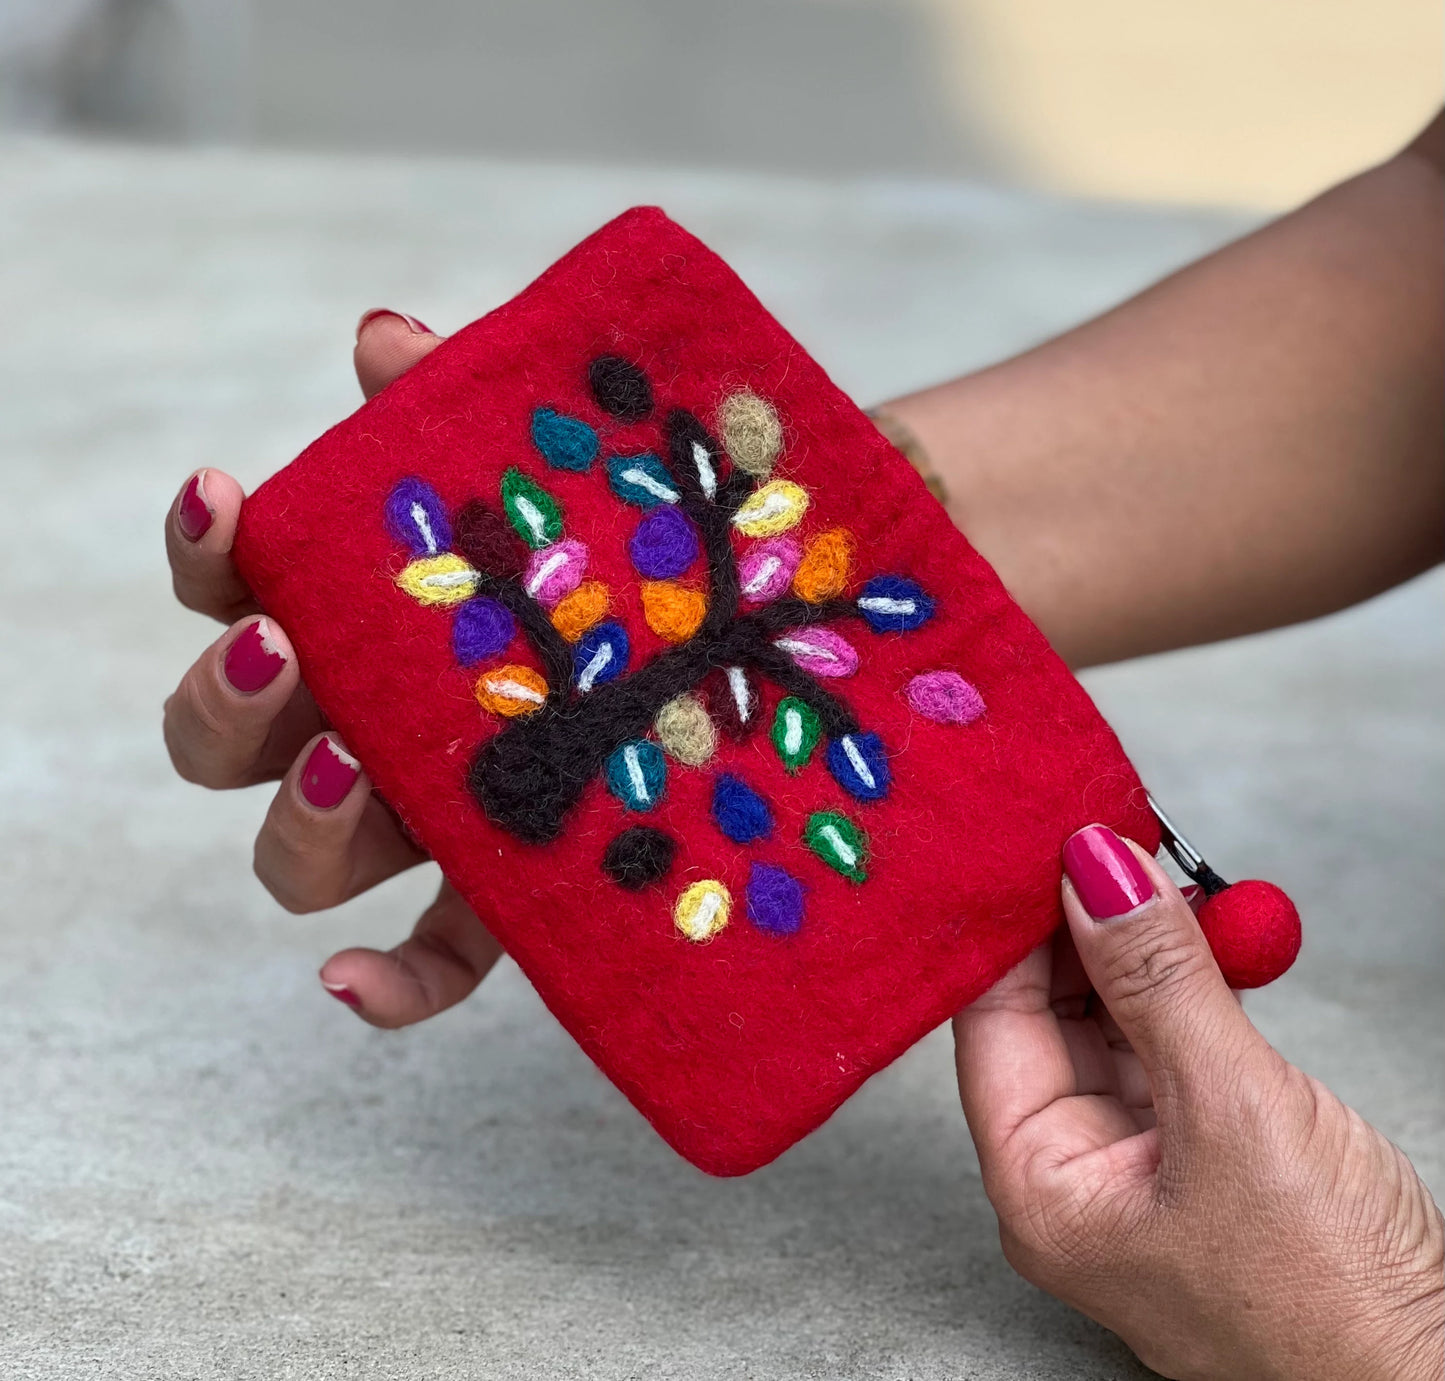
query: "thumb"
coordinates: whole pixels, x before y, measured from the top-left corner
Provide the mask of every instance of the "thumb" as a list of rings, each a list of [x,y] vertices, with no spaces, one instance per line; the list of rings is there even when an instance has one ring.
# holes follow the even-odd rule
[[[1158,1107],[1220,1083],[1254,1044],[1267,1048],[1223,979],[1188,902],[1159,866],[1140,848],[1097,823],[1078,832],[1065,843],[1063,902],[1071,934],[1091,984],[1140,1059]]]

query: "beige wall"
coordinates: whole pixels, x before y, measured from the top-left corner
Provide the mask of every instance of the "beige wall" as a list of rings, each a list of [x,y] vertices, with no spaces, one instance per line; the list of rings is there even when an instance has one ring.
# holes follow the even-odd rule
[[[949,37],[939,54],[953,72],[945,87],[968,99],[959,114],[985,120],[1018,175],[1045,187],[1094,195],[1264,207],[1286,206],[1380,157],[1407,140],[1442,103],[1445,27],[1440,0],[919,0]]]

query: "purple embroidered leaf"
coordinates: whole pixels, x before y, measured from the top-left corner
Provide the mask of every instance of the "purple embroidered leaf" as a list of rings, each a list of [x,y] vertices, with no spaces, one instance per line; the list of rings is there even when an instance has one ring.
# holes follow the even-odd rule
[[[797,933],[804,918],[805,896],[803,884],[782,868],[762,862],[753,862],[746,891],[748,917],[756,927],[770,934],[781,936]]]
[[[453,624],[452,637],[453,650],[458,662],[465,666],[475,665],[504,651],[516,634],[516,623],[511,613],[495,599],[480,597],[469,600],[458,608]]]
[[[642,517],[627,547],[633,564],[640,574],[651,580],[668,580],[681,575],[697,560],[700,550],[698,535],[691,521],[679,509],[661,504]]]
[[[452,544],[452,534],[445,507],[436,491],[424,481],[415,477],[407,477],[398,482],[389,495],[384,510],[387,529],[396,539],[404,543],[415,557],[435,556],[448,550]]]

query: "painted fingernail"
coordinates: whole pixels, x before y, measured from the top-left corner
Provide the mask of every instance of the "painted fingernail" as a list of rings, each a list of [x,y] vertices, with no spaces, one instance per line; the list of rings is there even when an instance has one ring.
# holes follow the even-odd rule
[[[1091,825],[1077,832],[1066,842],[1063,852],[1063,867],[1088,913],[1096,919],[1109,919],[1130,912],[1154,895],[1153,884],[1132,851],[1113,831],[1102,825]]]
[[[356,332],[358,341],[364,330],[371,322],[380,317],[392,317],[400,320],[406,324],[413,334],[434,334],[428,326],[415,317],[389,309],[370,309],[362,315],[357,325]]]
[[[323,980],[322,985],[325,991],[339,1001],[354,1009],[358,1009],[362,1006],[360,1000],[352,990],[343,984],[333,984]]]
[[[204,471],[199,471],[187,482],[177,503],[177,524],[183,536],[191,542],[196,542],[206,533],[214,520],[214,514],[206,501],[204,490]]]
[[[299,782],[301,793],[306,801],[315,808],[324,810],[334,808],[345,798],[358,776],[360,768],[358,761],[344,750],[329,737],[323,737],[314,746],[303,767]]]
[[[233,688],[247,694],[257,692],[273,681],[285,664],[286,658],[277,646],[272,636],[268,620],[262,617],[248,626],[233,642],[225,654],[223,665],[225,677]]]

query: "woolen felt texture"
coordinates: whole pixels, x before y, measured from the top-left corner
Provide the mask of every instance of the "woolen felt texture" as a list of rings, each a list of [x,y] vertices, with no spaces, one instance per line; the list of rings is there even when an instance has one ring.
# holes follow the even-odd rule
[[[572,1036],[680,1153],[711,1174],[742,1174],[768,1162],[827,1118],[860,1084],[993,984],[1060,924],[1061,845],[1074,830],[1097,820],[1155,850],[1160,835],[1135,772],[1091,701],[906,462],[718,258],[654,207],[624,213],[573,250],[515,299],[458,333],[270,479],[244,505],[234,551],[241,572],[290,637],[309,688],[377,788],[513,957]],[[400,478],[423,476],[454,515],[472,498],[498,513],[501,473],[515,467],[558,500],[565,535],[589,545],[588,578],[604,582],[638,668],[668,646],[644,621],[627,543],[638,513],[618,500],[601,465],[585,473],[546,468],[532,440],[533,412],[544,405],[596,428],[602,456],[665,452],[659,414],[682,406],[713,428],[722,399],[744,387],[775,406],[785,438],[774,477],[803,486],[812,504],[795,538],[843,527],[857,544],[850,593],[879,573],[907,577],[938,605],[934,619],[910,633],[874,632],[859,618],[839,624],[860,657],[856,675],[827,683],[888,752],[892,783],[886,800],[859,803],[832,779],[820,754],[791,776],[763,732],[737,742],[724,736],[707,768],[667,764],[665,793],[645,821],[677,842],[665,879],[630,892],[601,868],[612,840],[639,820],[595,777],[552,844],[528,845],[490,822],[467,790],[468,763],[503,722],[479,711],[470,672],[452,655],[452,611],[419,606],[393,583],[410,555],[388,530],[384,504]],[[722,770],[744,777],[768,804],[776,824],[770,839],[741,849],[711,819],[713,784]],[[796,932],[782,937],[744,919],[751,863],[779,866],[800,883],[807,903]],[[904,689],[915,675],[952,669],[977,688],[988,711],[971,725],[932,723],[910,709]],[[627,424],[597,405],[588,366],[603,355],[640,365],[660,397],[648,420]],[[842,811],[868,833],[867,881],[855,882],[828,867],[802,839],[807,820],[819,811]],[[717,879],[733,896],[733,922],[704,943],[680,935],[672,911],[684,887]],[[764,680],[762,718],[770,726],[782,692]],[[457,525],[478,542],[490,537],[485,520]],[[505,658],[536,662],[520,638]]]

